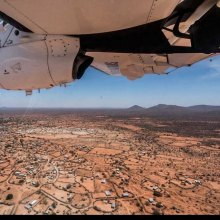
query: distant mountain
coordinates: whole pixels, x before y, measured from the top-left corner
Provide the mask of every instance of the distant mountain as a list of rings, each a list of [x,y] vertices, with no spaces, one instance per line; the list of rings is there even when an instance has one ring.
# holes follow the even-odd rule
[[[175,111],[173,112],[178,112],[187,111],[187,108],[185,107],[183,107],[175,105],[170,105],[160,104],[155,106],[154,106],[147,109],[145,109],[149,112],[171,112]]]
[[[157,105],[152,107],[146,108],[140,107],[142,106],[135,105],[127,109],[126,110],[126,111],[133,112],[158,113],[181,113],[200,112],[209,112],[220,111],[220,106],[199,105],[185,107],[174,105],[159,104]]]
[[[185,107],[174,105],[172,105],[161,104],[148,108],[144,108],[140,106],[136,105],[133,106],[127,109],[124,110],[122,114],[149,116],[150,117],[160,117],[173,118],[187,116],[187,117],[191,117],[192,119],[198,116],[199,117],[207,115],[207,117],[220,116],[220,106],[199,105],[187,107]]]
[[[140,106],[136,105],[135,105],[131,107],[126,110],[133,111],[145,111],[146,109]]]
[[[194,105],[196,106],[191,106],[187,108],[194,111],[207,112],[216,111],[220,111],[220,106],[216,106],[204,105]]]
[[[185,107],[174,105],[170,105],[161,104],[145,109],[149,112],[193,112],[191,111],[198,112],[205,112],[220,111],[220,106],[201,105],[197,105],[193,106]]]

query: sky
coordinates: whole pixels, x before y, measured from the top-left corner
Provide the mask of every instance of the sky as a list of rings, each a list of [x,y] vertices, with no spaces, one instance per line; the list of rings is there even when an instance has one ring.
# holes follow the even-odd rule
[[[66,87],[55,87],[47,90],[33,91],[32,96],[26,96],[24,91],[12,91],[0,90],[0,107],[20,107],[31,108],[35,107],[70,108],[127,108],[134,105],[139,105],[143,107],[150,107],[159,104],[170,104],[184,106],[189,106],[202,104],[211,105],[220,105],[220,56],[215,56],[210,62],[210,59],[198,62],[190,67],[183,67],[174,71],[167,75],[162,75],[146,74],[145,76],[134,81],[129,80],[123,76],[110,76],[92,68],[88,68],[82,79],[71,83]]]

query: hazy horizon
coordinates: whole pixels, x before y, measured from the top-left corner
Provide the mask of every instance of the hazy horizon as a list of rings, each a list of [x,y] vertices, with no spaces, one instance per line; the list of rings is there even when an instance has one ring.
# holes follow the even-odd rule
[[[159,104],[147,107],[142,106],[138,105],[135,105],[135,104],[126,108],[125,106],[125,108],[119,107],[9,107],[1,106],[0,109],[128,109],[132,107],[136,106],[144,108],[147,108],[145,109],[153,107],[160,105],[175,106],[184,107],[188,108],[186,107],[201,106],[207,106],[216,107],[220,107],[220,105],[208,105],[204,104],[194,105],[186,106],[170,104],[159,103]]]

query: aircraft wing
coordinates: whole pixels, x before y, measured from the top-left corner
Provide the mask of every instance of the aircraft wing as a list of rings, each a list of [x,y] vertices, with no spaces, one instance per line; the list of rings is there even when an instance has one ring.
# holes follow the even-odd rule
[[[220,53],[220,30],[219,26],[220,16],[220,0],[36,0],[0,0],[0,88],[11,90],[24,90],[30,93],[33,89],[49,88],[81,79],[85,71],[90,65],[110,75],[122,75],[132,80],[151,73],[158,74],[168,73],[170,69],[191,65],[199,61]]]
[[[109,32],[128,28],[148,23],[165,18],[170,15],[180,1],[181,0],[169,0],[169,5],[167,0],[87,0],[13,0],[0,0],[0,8],[1,12],[9,16],[14,20],[18,22],[33,32],[39,34],[85,34]]]
[[[93,53],[86,53],[90,56],[95,58],[91,66],[101,71],[110,75],[116,76],[125,75],[128,79],[133,80],[141,77],[145,74],[166,74],[170,67],[177,68],[185,66],[190,66],[195,63],[202,60],[207,58],[213,56],[213,54],[204,54],[200,53],[196,54],[169,54],[165,55],[153,54],[136,54],[114,53],[97,53],[91,52]]]

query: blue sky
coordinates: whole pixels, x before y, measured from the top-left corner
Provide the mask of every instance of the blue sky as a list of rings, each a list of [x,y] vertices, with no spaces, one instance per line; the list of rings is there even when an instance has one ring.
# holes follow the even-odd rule
[[[159,104],[172,104],[186,106],[202,104],[213,105],[220,105],[220,56],[212,57],[212,62],[205,60],[195,64],[189,68],[190,67],[183,67],[167,75],[156,75],[150,74],[134,81],[131,81],[124,77],[109,76],[92,68],[89,68],[81,80],[69,84],[66,88],[62,87],[57,87],[47,90],[41,90],[41,92],[34,91],[32,96],[26,96],[24,92],[16,91],[10,91],[0,90],[0,107],[61,107],[65,108],[72,107],[72,108],[87,107],[93,108],[100,107],[109,107],[113,108],[117,107],[124,108],[134,105],[139,105],[144,107],[148,107]]]

